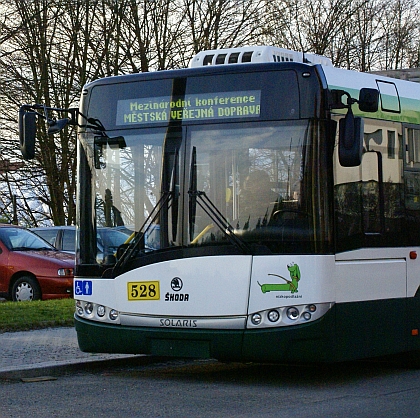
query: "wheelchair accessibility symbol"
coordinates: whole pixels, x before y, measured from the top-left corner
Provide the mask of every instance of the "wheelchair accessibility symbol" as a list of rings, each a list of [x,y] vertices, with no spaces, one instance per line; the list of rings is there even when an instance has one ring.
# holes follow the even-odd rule
[[[92,286],[92,281],[88,280],[80,281],[82,280],[76,280],[74,284],[74,294],[77,295],[92,295],[92,290],[93,284]]]

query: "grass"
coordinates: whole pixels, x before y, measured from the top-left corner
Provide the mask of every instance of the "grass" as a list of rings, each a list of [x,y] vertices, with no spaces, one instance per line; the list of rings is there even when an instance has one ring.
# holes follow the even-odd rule
[[[75,309],[75,304],[74,299],[58,299],[54,300],[39,301],[23,302],[4,302],[0,303],[0,333],[12,331],[20,331],[61,326],[74,326],[73,317]]]

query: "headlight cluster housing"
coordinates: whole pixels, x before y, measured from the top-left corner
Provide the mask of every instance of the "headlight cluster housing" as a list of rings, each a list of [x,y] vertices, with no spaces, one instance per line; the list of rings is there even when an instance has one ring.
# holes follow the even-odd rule
[[[119,312],[115,309],[91,302],[76,300],[76,315],[82,318],[98,321],[111,323],[116,324],[120,324],[120,317]]]
[[[72,277],[74,273],[74,270],[71,268],[61,268],[57,270],[57,275],[61,277]]]
[[[248,317],[247,324],[247,328],[262,328],[287,326],[301,324],[316,320],[323,316],[331,307],[334,303],[321,303],[317,304],[297,305],[285,307],[280,307],[252,313]]]

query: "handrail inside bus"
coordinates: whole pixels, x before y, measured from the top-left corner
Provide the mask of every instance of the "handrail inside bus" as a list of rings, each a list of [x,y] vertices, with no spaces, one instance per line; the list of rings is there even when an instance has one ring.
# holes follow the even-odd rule
[[[192,245],[197,244],[200,239],[210,230],[215,226],[213,225],[215,224],[211,223],[205,227],[191,242]]]

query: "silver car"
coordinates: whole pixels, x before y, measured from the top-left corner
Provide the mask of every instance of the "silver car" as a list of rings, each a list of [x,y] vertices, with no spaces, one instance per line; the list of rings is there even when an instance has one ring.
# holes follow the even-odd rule
[[[72,226],[53,226],[49,227],[44,227],[30,228],[33,232],[40,236],[59,250],[70,253],[75,254],[76,227]],[[102,260],[107,255],[115,253],[119,246],[126,242],[129,237],[130,231],[124,229],[124,231],[113,228],[104,227],[97,230],[97,257],[98,261]]]

